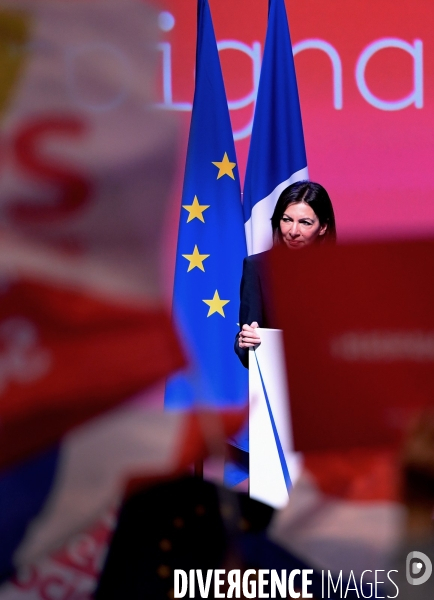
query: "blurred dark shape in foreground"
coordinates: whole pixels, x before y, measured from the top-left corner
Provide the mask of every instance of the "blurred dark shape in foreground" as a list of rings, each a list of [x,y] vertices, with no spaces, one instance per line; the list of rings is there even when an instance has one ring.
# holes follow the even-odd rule
[[[186,589],[186,583],[178,584],[188,598],[214,597],[215,574],[211,577],[208,570],[224,569],[223,581],[231,569],[239,570],[241,579],[248,569],[266,569],[264,576],[269,582],[271,569],[289,574],[294,569],[311,569],[309,591],[316,598],[350,598],[371,597],[428,598],[432,596],[432,577],[419,585],[407,582],[410,569],[416,569],[414,580],[430,573],[430,564],[434,559],[434,535],[432,519],[434,507],[434,418],[432,412],[420,417],[408,437],[402,453],[361,450],[306,455],[304,474],[296,485],[287,508],[278,512],[241,494],[192,478],[176,480],[138,491],[125,500],[95,596],[96,600],[112,600],[126,596],[131,600],[142,598],[162,599],[174,596],[175,570],[183,570],[188,578],[193,570],[201,570],[203,579],[210,580],[208,596],[202,596],[196,576],[194,587]],[[313,477],[322,471],[321,492],[314,497],[306,493]],[[257,575],[251,574],[247,589],[251,591],[258,583]],[[297,574],[294,581],[298,592],[302,587],[302,576]],[[228,592],[228,583],[219,592]],[[263,591],[270,591],[268,582]]]

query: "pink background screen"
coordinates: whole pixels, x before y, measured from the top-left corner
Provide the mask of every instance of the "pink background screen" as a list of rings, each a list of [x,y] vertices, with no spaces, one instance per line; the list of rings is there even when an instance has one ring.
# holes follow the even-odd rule
[[[434,5],[431,0],[328,0],[285,0],[294,50],[310,178],[324,184],[334,203],[340,239],[430,236],[434,233]],[[241,180],[244,178],[255,92],[265,37],[268,0],[209,0],[217,38],[235,137]],[[181,158],[183,164],[194,88],[194,66],[196,35],[196,0],[166,0],[160,20],[162,30],[159,71],[159,97],[161,102],[181,114],[185,129]]]

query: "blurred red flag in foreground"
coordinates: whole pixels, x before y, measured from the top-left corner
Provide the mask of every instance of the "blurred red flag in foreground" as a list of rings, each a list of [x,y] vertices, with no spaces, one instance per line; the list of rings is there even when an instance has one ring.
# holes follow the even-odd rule
[[[2,430],[0,438],[0,467],[59,439],[67,430],[142,389],[184,364],[181,352],[166,311],[151,307],[147,309],[112,303],[70,290],[51,287],[45,284],[20,280],[3,293],[0,309],[0,386],[2,393],[0,416]]]
[[[17,2],[13,5],[0,3],[0,57],[3,67],[0,84],[0,131],[1,135],[0,180],[0,468],[58,440],[67,430],[148,386],[183,365],[182,355],[166,311],[162,306],[158,272],[162,230],[176,159],[176,128],[172,118],[154,108],[154,67],[158,36],[157,13],[140,2],[57,2]]]
[[[273,252],[271,267],[278,321],[283,329],[295,449],[302,451],[317,451],[368,447],[395,446],[402,440],[411,419],[418,411],[433,404],[434,380],[434,284],[430,274],[434,268],[434,241],[413,240],[405,241],[363,243],[313,248],[301,253],[292,253],[280,248]],[[295,297],[297,303],[288,308]]]

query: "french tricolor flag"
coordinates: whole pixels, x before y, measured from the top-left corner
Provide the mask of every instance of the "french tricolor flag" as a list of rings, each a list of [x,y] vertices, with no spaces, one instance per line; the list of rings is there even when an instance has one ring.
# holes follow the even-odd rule
[[[297,181],[308,179],[307,163],[293,55],[284,0],[270,0],[267,32],[248,160],[244,189],[243,207],[248,254],[256,254],[269,249],[272,245],[272,238],[270,220],[278,197],[287,186]]]
[[[248,159],[243,196],[243,208],[247,249],[249,255],[261,253],[272,248],[272,230],[270,221],[278,198],[283,190],[292,183],[308,179],[308,172],[298,91],[290,36],[284,0],[269,0],[268,24]],[[287,465],[278,463],[275,468],[283,468],[282,476]],[[279,436],[275,436],[276,450],[280,447]],[[274,419],[272,412],[269,418]]]

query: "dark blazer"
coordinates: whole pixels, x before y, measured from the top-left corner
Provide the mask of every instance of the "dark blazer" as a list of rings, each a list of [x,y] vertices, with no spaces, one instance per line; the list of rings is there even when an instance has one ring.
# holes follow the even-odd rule
[[[240,331],[244,324],[249,324],[256,321],[260,327],[271,328],[275,327],[273,316],[270,286],[266,263],[269,250],[255,255],[250,256],[244,259],[243,266],[243,271],[240,289],[240,304],[239,319]],[[238,347],[238,334],[236,335],[234,348],[244,366],[248,369],[248,349]]]

